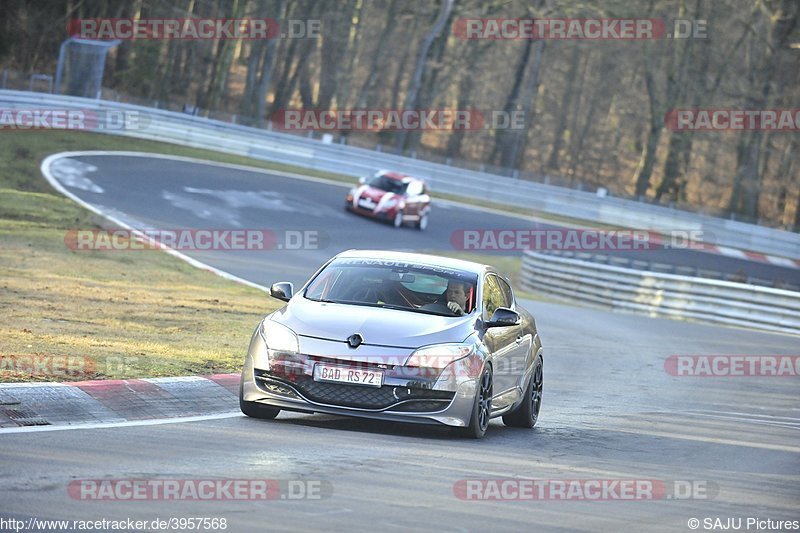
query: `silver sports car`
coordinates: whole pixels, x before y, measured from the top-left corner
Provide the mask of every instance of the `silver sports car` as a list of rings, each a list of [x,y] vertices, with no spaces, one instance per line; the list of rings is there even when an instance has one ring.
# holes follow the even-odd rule
[[[282,410],[335,414],[397,421],[442,424],[459,428],[468,436],[482,438],[492,417],[502,416],[506,426],[534,427],[540,411],[543,380],[543,351],[532,315],[517,305],[509,282],[490,266],[436,256],[396,252],[352,250],[338,254],[321,267],[297,293],[290,282],[275,283],[270,290],[272,296],[289,303],[263,319],[252,336],[243,369],[240,390],[241,412],[252,417],[272,419]]]

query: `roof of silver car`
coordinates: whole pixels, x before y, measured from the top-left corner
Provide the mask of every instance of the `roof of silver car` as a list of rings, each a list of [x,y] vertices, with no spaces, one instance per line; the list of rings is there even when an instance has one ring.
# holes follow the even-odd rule
[[[343,257],[372,259],[406,261],[406,262],[462,270],[479,274],[488,269],[495,270],[487,265],[475,262],[427,254],[379,250],[360,250],[352,249],[340,253],[335,257]]]

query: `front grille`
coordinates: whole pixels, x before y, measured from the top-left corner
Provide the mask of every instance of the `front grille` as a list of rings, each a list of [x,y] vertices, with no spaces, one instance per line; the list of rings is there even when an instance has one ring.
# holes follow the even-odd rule
[[[392,393],[393,387],[384,386],[380,387],[372,387],[322,382],[318,382],[309,377],[304,376],[298,379],[295,385],[299,392],[308,399],[320,403],[370,409],[382,409],[390,406],[398,401]]]
[[[310,376],[296,376],[290,381],[285,382],[286,386],[291,386],[300,394],[308,400],[318,403],[337,406],[379,410],[387,409],[397,404],[402,403],[395,410],[411,411],[415,412],[438,411],[446,407],[455,396],[452,392],[410,387],[397,387],[385,385],[381,387],[373,387],[314,381]],[[271,375],[269,380],[274,383],[283,382]],[[257,371],[263,375],[268,373],[263,371]],[[416,400],[410,402],[406,400]]]

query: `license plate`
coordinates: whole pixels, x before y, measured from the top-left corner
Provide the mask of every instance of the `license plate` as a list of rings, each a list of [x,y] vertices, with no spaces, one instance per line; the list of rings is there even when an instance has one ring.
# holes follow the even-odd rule
[[[314,368],[314,381],[320,381],[342,383],[381,387],[383,379],[383,372],[363,369],[359,369],[334,365],[316,364]]]
[[[358,203],[359,206],[365,208],[369,209],[373,209],[374,208],[376,204],[371,199],[367,198],[362,198]]]

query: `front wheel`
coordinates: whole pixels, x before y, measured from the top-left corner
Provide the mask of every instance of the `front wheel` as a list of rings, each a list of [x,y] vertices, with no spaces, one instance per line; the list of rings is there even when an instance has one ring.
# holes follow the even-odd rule
[[[403,224],[403,212],[402,210],[398,210],[395,215],[394,219],[393,220],[393,224],[395,228],[400,228]]]
[[[532,375],[524,394],[524,398],[521,404],[513,411],[503,416],[503,421],[505,425],[513,427],[521,427],[530,428],[534,427],[537,421],[541,405],[543,385],[543,368],[541,356],[537,355],[534,361]]]
[[[429,214],[425,213],[419,219],[416,224],[416,228],[421,231],[423,231],[427,228],[428,224],[428,215]]]
[[[463,431],[464,436],[477,439],[482,438],[488,428],[492,407],[493,381],[493,375],[491,366],[486,365],[477,384],[477,387],[472,414],[469,424]]]
[[[280,412],[280,409],[261,404],[255,402],[245,401],[243,398],[243,387],[240,382],[239,401],[240,409],[242,413],[249,417],[261,419],[275,419]]]

